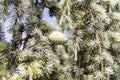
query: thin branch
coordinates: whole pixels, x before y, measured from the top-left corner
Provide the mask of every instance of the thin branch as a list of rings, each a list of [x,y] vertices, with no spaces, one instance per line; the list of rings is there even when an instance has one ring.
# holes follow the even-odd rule
[[[32,70],[31,69],[30,65],[28,65],[28,72],[29,80],[33,80]]]
[[[61,25],[63,21],[65,13],[66,13],[66,8],[67,10],[66,6],[64,10],[62,13],[62,14],[60,18],[59,25]]]
[[[67,14],[68,18],[67,18],[69,25],[69,29],[72,30],[73,30],[73,26],[71,25],[73,25],[70,15],[71,15],[70,11],[69,2],[68,4],[69,1],[66,2],[67,10]]]
[[[102,52],[102,49],[99,37],[97,30],[96,32],[96,37],[98,43],[99,43],[98,47],[99,45],[99,57],[101,65],[101,71],[104,75],[104,64],[102,60],[102,56],[101,58],[102,54],[101,56]],[[105,78],[100,79],[103,80]]]

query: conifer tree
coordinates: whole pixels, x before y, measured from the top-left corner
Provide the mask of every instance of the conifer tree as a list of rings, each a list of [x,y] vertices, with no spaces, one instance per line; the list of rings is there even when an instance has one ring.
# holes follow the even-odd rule
[[[120,78],[120,0],[0,0],[0,19],[2,25],[0,29],[5,29],[5,22],[9,22],[9,28],[8,32],[12,35],[12,40],[9,42],[7,42],[3,39],[0,43],[0,79],[5,80],[3,79],[10,80],[119,80]],[[56,17],[56,27],[43,19],[44,9],[48,9],[50,17]]]

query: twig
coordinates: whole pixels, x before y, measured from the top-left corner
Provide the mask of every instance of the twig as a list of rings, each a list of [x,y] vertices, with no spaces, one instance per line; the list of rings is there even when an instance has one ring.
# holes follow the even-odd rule
[[[99,43],[98,47],[99,45],[99,54],[100,56],[99,57],[101,65],[101,71],[104,75],[104,65],[101,57],[102,51],[102,50],[99,37],[98,34],[97,30],[96,33],[96,37],[98,43]],[[105,78],[100,79],[103,80]]]
[[[63,21],[65,13],[66,13],[66,8],[67,10],[66,6],[64,10],[62,13],[62,14],[60,18],[59,25],[61,25]]]
[[[69,2],[68,4],[69,0],[67,0],[66,4],[67,8],[67,17],[68,15],[67,19],[69,24],[69,29],[72,30],[73,30],[73,25],[70,15],[71,15],[70,11]]]
[[[28,65],[28,72],[29,80],[33,80],[32,71],[30,65]]]

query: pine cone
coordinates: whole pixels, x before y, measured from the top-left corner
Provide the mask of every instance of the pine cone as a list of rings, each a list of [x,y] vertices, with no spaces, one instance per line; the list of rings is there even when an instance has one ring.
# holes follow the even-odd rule
[[[67,41],[67,37],[62,33],[58,31],[53,31],[49,36],[50,41],[55,44],[65,44]]]

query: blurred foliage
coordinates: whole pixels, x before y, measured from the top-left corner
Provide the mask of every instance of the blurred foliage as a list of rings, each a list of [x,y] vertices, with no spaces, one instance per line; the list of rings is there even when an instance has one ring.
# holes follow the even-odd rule
[[[119,80],[120,78],[120,0],[0,0],[0,58],[0,79],[3,80],[4,77],[7,80]],[[43,20],[43,12],[46,7],[49,12],[49,16],[53,17],[53,15],[56,19],[58,29],[55,29],[52,25],[47,22]],[[8,33],[12,34],[12,39],[9,43],[4,40],[5,21],[10,21]],[[57,32],[50,38],[52,32]],[[55,44],[57,43],[63,43],[61,44]]]

